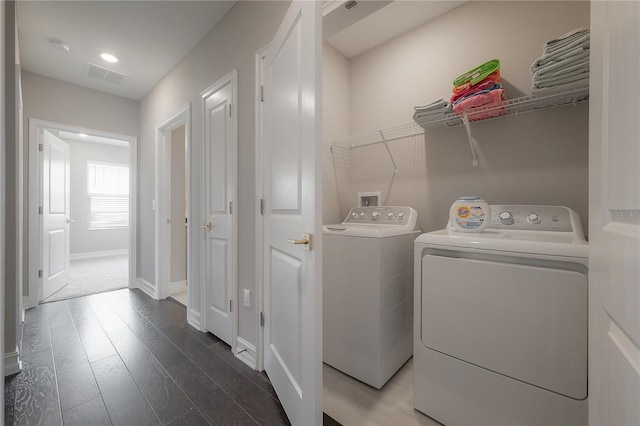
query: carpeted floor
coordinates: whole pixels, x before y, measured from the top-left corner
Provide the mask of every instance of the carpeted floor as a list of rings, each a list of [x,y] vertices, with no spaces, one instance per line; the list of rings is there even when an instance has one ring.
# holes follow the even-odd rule
[[[43,301],[44,303],[62,300],[124,288],[128,286],[128,255],[114,256],[102,258],[71,261],[69,272],[69,284]]]

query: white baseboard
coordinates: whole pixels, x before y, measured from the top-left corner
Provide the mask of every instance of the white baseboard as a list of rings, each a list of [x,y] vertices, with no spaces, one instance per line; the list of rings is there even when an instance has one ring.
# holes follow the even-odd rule
[[[156,287],[152,284],[144,279],[138,276],[137,281],[137,288],[141,289],[141,290],[155,300],[158,300],[157,291]]]
[[[76,253],[70,255],[70,261],[79,260],[92,259],[99,258],[115,256],[126,255],[128,254],[128,249],[119,249],[115,250],[109,250],[93,252]]]
[[[236,337],[236,352],[235,356],[242,361],[251,368],[255,370],[256,368],[256,350],[255,346],[244,339],[240,337]]]
[[[187,320],[189,325],[200,331],[206,331],[201,328],[201,318],[200,313],[196,311],[193,309],[189,309],[187,313]]]
[[[22,371],[22,364],[19,358],[19,348],[16,346],[15,351],[8,353],[4,354],[4,376],[6,377],[11,375],[16,374]]]
[[[184,280],[183,281],[179,281],[173,282],[170,284],[170,293],[171,295],[185,291],[186,291],[187,287],[187,282],[188,281]]]

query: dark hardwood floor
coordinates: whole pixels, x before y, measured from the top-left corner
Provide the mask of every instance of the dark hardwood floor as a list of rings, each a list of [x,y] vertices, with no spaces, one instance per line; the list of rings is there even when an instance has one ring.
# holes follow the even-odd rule
[[[5,380],[5,425],[129,425],[285,425],[289,422],[266,375],[253,370],[233,356],[228,345],[209,333],[200,333],[186,324],[186,310],[174,301],[154,301],[139,290],[124,290],[45,304],[26,312],[21,350],[23,372]]]

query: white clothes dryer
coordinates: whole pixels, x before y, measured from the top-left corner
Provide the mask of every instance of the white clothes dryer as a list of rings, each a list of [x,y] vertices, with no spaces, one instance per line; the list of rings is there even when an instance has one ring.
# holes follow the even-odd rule
[[[342,224],[323,226],[323,361],[337,369],[361,381],[379,389],[412,355],[413,297],[413,242],[420,233],[416,228],[417,212],[409,207],[353,207]]]
[[[414,349],[414,404],[416,409],[447,425],[475,424],[494,425],[587,425],[588,248],[578,214],[567,207],[518,205],[495,206],[490,207],[493,220],[483,233],[458,233],[449,228],[421,235],[415,240]]]

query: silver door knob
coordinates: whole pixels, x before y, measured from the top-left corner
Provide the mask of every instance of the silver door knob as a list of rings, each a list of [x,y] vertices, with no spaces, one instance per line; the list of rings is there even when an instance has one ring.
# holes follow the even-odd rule
[[[66,219],[66,223],[69,224],[74,223],[75,221],[70,219]]]
[[[209,231],[211,230],[211,222],[208,222],[202,225],[201,226],[204,230]]]

